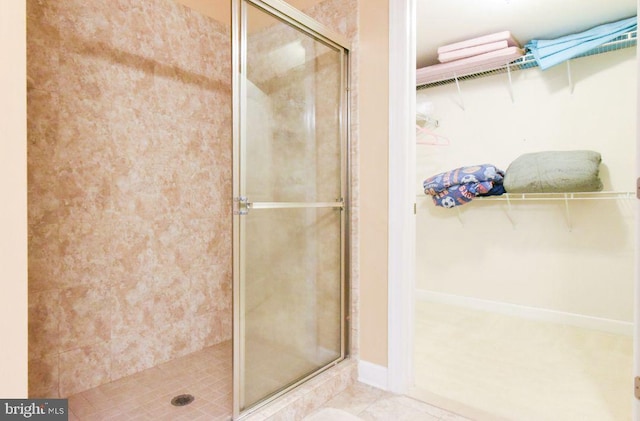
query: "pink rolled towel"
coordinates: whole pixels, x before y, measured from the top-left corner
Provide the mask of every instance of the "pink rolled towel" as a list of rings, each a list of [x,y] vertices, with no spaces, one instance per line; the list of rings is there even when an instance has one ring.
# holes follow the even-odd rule
[[[437,50],[438,55],[454,51],[493,43],[502,41],[506,41],[507,43],[506,47],[520,47],[520,45],[512,35],[510,31],[503,31],[486,35],[450,44],[439,47]]]
[[[439,54],[437,59],[442,63],[443,63],[466,58],[482,54],[501,49],[505,49],[509,46],[507,41],[504,40],[471,47],[463,48]]]

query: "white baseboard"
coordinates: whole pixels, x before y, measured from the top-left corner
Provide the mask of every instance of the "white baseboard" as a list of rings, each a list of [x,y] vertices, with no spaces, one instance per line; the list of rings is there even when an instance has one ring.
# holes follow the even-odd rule
[[[358,381],[365,384],[384,390],[388,390],[388,371],[387,367],[381,366],[367,361],[359,360],[358,363]]]
[[[633,323],[610,319],[601,318],[571,313],[499,302],[423,290],[416,290],[416,299],[424,301],[434,302],[453,305],[496,313],[525,318],[531,320],[541,321],[562,324],[612,333],[632,336],[634,328]]]

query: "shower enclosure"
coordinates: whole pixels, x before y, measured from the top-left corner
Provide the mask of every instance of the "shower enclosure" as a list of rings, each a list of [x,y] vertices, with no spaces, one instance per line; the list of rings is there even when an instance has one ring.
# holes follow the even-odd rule
[[[346,352],[346,288],[348,237],[348,47],[343,39],[281,1],[236,0],[233,5],[234,185],[234,419],[239,417],[345,358]]]

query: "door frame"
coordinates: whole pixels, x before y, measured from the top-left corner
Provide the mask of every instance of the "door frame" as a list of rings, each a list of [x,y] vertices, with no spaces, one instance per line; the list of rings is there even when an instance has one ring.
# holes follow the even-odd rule
[[[413,345],[414,319],[415,247],[415,215],[413,209],[415,201],[415,133],[413,119],[406,117],[415,115],[416,27],[415,0],[389,0],[389,35],[390,43],[389,92],[390,109],[389,116],[390,125],[389,142],[389,186],[406,186],[401,189],[389,189],[389,244],[388,257],[389,261],[388,284],[389,325],[388,338],[388,390],[405,395],[413,385]],[[640,376],[640,256],[636,256],[634,288],[634,325],[633,368],[629,381],[629,393],[633,397],[634,377]],[[640,180],[640,124],[636,126],[636,179]],[[640,200],[636,204],[636,255],[640,247]],[[632,420],[640,421],[640,399],[633,399],[632,410]],[[637,60],[638,69],[637,104],[640,111],[640,60]],[[392,143],[392,139],[404,139],[404,143]]]
[[[636,256],[635,261],[634,305],[634,329],[633,352],[633,367],[632,378],[629,382],[630,393],[634,395],[634,378],[640,375],[640,256],[637,255],[640,248],[640,202],[636,200],[636,216],[635,220],[636,224],[635,247]],[[635,171],[636,180],[640,181],[640,120],[636,117],[636,166]],[[640,400],[633,397],[632,412],[632,419],[636,421],[640,421]],[[639,111],[640,109],[640,63],[636,55],[637,69],[637,105]],[[637,197],[640,198],[640,184],[637,184]],[[640,8],[640,0],[637,0],[637,8]],[[638,54],[638,47],[636,47],[636,54]]]
[[[233,324],[233,405],[232,416],[234,420],[248,416],[284,394],[333,366],[348,356],[349,352],[350,326],[348,322],[349,309],[350,261],[349,257],[350,243],[350,197],[351,185],[350,162],[350,58],[351,46],[348,39],[301,12],[282,0],[231,0],[232,117],[233,189],[232,193],[233,209]],[[242,34],[242,29],[247,23],[243,22],[242,10],[247,5],[255,6],[295,27],[312,38],[336,49],[341,52],[341,75],[340,110],[339,117],[341,136],[341,189],[344,196],[335,200],[342,201],[341,230],[341,322],[341,346],[339,358],[317,369],[303,378],[244,410],[240,409],[241,385],[241,367],[243,363],[242,351],[245,346],[240,346],[244,339],[240,319],[244,305],[241,298],[242,279],[245,275],[241,272],[242,264],[239,258],[244,232],[242,217],[248,209],[246,199],[241,197],[245,190],[244,181],[242,176],[244,165],[244,140],[243,125],[246,120],[246,109],[243,102],[246,97],[246,85],[242,80],[243,69],[246,65],[242,49],[247,43],[246,34]],[[269,207],[274,206],[283,208],[304,207],[299,204],[291,206],[269,203]],[[318,203],[310,207],[336,207],[334,203]]]
[[[415,216],[414,212],[416,171],[415,164],[415,128],[413,119],[407,117],[415,115],[416,99],[416,32],[415,28],[416,0],[389,0],[389,103],[394,105],[389,108],[389,186],[402,186],[389,189],[388,258],[388,359],[387,386],[390,391],[405,395],[413,384],[414,285],[415,281]]]

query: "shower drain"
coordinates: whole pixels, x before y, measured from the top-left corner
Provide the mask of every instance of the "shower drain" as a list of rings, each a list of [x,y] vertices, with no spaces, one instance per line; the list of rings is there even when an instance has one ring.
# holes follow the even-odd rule
[[[171,400],[171,404],[175,406],[184,406],[189,404],[194,401],[195,397],[189,394],[182,394],[177,396],[176,396]]]

